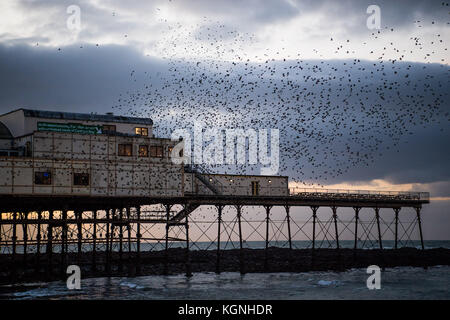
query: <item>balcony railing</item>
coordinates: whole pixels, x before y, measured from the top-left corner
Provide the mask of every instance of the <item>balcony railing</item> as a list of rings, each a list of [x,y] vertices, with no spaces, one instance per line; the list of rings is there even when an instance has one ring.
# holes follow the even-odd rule
[[[405,200],[409,201],[413,200],[420,201],[429,201],[431,195],[427,192],[416,192],[394,191],[384,191],[362,190],[334,189],[304,188],[293,187],[295,188],[289,188],[289,192],[290,196],[325,198],[333,198],[340,199],[344,198],[348,199],[352,198],[359,199],[380,199],[401,200]]]

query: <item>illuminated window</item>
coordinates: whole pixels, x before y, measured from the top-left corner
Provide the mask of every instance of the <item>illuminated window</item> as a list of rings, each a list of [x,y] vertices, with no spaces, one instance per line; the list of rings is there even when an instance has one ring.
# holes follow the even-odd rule
[[[132,144],[119,144],[118,147],[118,155],[121,156],[132,156]]]
[[[173,148],[174,147],[170,146],[168,148],[168,157],[170,157],[173,150]]]
[[[139,148],[138,153],[139,157],[148,157],[148,146],[146,145],[140,145]]]
[[[259,182],[257,181],[252,181],[251,183],[251,187],[252,195],[256,196],[259,195]]]
[[[161,146],[151,146],[150,149],[150,156],[153,157],[157,157],[162,158],[163,156],[163,147]]]
[[[144,127],[136,127],[135,130],[135,134],[137,135],[148,136],[148,128]]]
[[[73,178],[73,184],[76,186],[89,186],[89,174],[87,173],[74,173]]]
[[[35,184],[44,185],[52,185],[51,172],[46,171],[44,172],[35,172]]]

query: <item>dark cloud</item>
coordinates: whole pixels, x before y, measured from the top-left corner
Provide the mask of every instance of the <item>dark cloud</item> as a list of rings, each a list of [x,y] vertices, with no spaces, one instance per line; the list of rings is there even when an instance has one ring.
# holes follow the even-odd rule
[[[6,112],[14,108],[23,107],[57,110],[63,111],[76,110],[82,112],[95,112],[104,113],[110,111],[117,99],[119,94],[135,88],[135,82],[130,79],[130,73],[132,69],[144,69],[156,72],[165,70],[165,63],[157,59],[143,56],[133,49],[119,46],[106,46],[80,45],[68,47],[64,47],[60,50],[22,45],[18,46],[0,46],[0,112]]]
[[[144,56],[130,48],[118,46],[101,46],[97,47],[92,45],[64,47],[60,50],[26,46],[0,46],[0,112],[6,112],[19,107],[103,113],[113,110],[120,96],[125,97],[131,94],[148,92],[144,87],[150,83],[160,87],[169,79],[176,79],[168,70],[167,62]],[[448,116],[442,115],[441,123],[408,126],[410,132],[399,140],[397,146],[393,148],[391,139],[382,128],[374,127],[368,129],[368,134],[374,134],[386,144],[372,150],[374,162],[369,165],[353,165],[345,174],[317,182],[332,184],[347,181],[369,181],[375,179],[385,179],[393,183],[429,183],[450,180],[450,152],[447,146],[450,144],[450,133],[448,129]],[[325,118],[318,117],[312,125],[311,133],[323,135],[332,135],[335,121],[325,110]],[[423,74],[421,64],[407,64],[412,66],[410,76],[420,82],[431,76],[438,80],[443,68],[437,66],[428,66],[428,71]],[[121,112],[126,113],[132,111],[152,117],[157,116],[151,112],[155,106],[137,98],[133,104],[125,105]],[[294,170],[301,166],[307,172],[315,168],[310,167],[305,158],[302,164],[290,163],[291,155],[284,153],[286,169],[279,173],[299,178]],[[166,96],[160,101],[153,99],[157,108],[166,108],[180,97],[173,92],[165,90],[158,93]],[[312,94],[316,92],[315,105],[327,102],[318,95],[319,87],[304,82],[303,86]],[[317,144],[311,139],[311,147],[317,149],[317,159],[331,146]],[[185,96],[185,101],[195,98],[196,108],[208,109],[200,96],[194,97]],[[295,132],[283,130],[282,143],[288,144]],[[334,72],[338,79],[330,84],[331,92],[338,92],[340,72]],[[351,131],[342,128],[338,131],[343,134],[340,141],[349,141]],[[368,85],[373,86],[379,81],[376,77],[358,85],[362,88]],[[411,88],[404,87],[400,81],[397,89],[402,91],[402,96],[411,93]],[[444,196],[450,194],[449,186],[444,184],[438,194]],[[331,68],[342,70],[342,61],[329,62]],[[179,62],[171,68],[188,71],[184,62]],[[366,147],[374,146],[374,142],[368,139],[367,146],[355,145],[356,150],[362,150]],[[337,159],[326,158],[327,166],[337,166]],[[252,127],[252,120],[251,116],[238,122]],[[383,105],[387,113],[394,113],[395,105]],[[374,105],[381,99],[375,95],[368,95]],[[181,109],[180,117],[184,119],[187,126],[192,125],[188,118],[183,118]],[[353,109],[354,118],[360,117],[358,109]],[[445,87],[432,93],[445,94]],[[450,107],[448,102],[441,107],[450,112]],[[376,124],[376,113],[373,119],[365,122]],[[357,105],[359,101],[355,98],[348,103]],[[323,74],[329,73],[330,69],[323,67]],[[269,81],[281,81],[281,78],[273,77]],[[220,88],[211,87],[210,90],[220,92]],[[167,134],[173,129],[167,123]],[[330,105],[329,109],[337,107],[337,102]],[[310,61],[312,66],[320,61]],[[370,68],[371,63],[365,63],[365,67]],[[267,124],[270,128],[270,112]],[[246,99],[240,108],[245,108]],[[308,139],[301,139],[304,143],[308,143]],[[308,118],[307,111],[302,117]],[[162,101],[169,101],[165,106]],[[345,156],[345,149],[340,155]],[[162,122],[158,127],[165,126]],[[214,79],[211,73],[208,77]],[[324,123],[321,119],[328,119]]]

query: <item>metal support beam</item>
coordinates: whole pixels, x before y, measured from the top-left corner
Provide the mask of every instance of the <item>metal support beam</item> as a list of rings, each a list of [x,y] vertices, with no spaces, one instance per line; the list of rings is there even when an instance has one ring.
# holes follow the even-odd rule
[[[92,257],[92,268],[93,272],[96,272],[96,259],[97,241],[97,211],[95,208],[92,212],[93,216],[93,221],[94,219],[93,226],[93,238]]]
[[[119,215],[119,264],[118,271],[121,272],[123,271],[123,224],[122,226],[123,218],[123,208],[120,208]]]
[[[358,249],[357,248],[358,238],[358,230],[359,216],[359,212],[361,208],[359,207],[354,207],[355,215],[355,220],[354,243],[354,250]]]
[[[126,214],[127,222],[126,226],[127,230],[127,234],[128,240],[127,238],[128,246],[128,272],[131,273],[132,268],[132,264],[133,260],[131,258],[131,254],[132,250],[131,245],[131,232],[130,213],[130,208],[128,205],[126,208]]]
[[[335,232],[336,248],[339,249],[340,249],[339,240],[339,236],[337,222],[337,208],[336,206],[332,206],[333,218],[334,222]]]
[[[219,205],[217,206],[216,206],[218,213],[218,227],[217,244],[216,271],[217,274],[221,273],[220,272],[220,249],[221,233],[222,215],[223,206]]]
[[[38,217],[37,228],[36,243],[37,241],[36,248],[36,258],[35,262],[36,266],[36,272],[40,273],[39,272],[40,270],[40,266],[41,246],[41,224],[42,214],[41,210],[39,210],[37,211]]]
[[[171,205],[169,204],[165,204],[166,214],[166,224],[165,243],[165,255],[164,274],[166,275],[168,274],[168,270],[169,258],[168,254],[169,244],[169,230],[170,226],[169,225],[170,215]]]
[[[137,214],[137,221],[138,219],[137,226],[137,235],[136,233],[137,241],[137,253],[136,270],[136,274],[139,275],[141,274],[141,225],[139,221],[140,221],[141,215],[141,208],[139,204],[136,208]]]
[[[127,225],[128,247],[129,257],[131,257],[132,248],[131,245],[131,231],[130,216],[130,207],[128,206],[126,207]]]
[[[268,259],[269,237],[269,230],[270,218],[270,214],[271,206],[265,206],[266,212],[266,230],[265,247],[265,251],[264,270],[267,271],[268,269]]]
[[[16,265],[15,267],[16,257],[16,253],[17,247],[16,249],[17,237],[17,227],[16,223],[17,219],[17,212],[13,212],[13,223],[12,242],[12,259],[13,265],[12,270],[12,274],[15,275]]]
[[[65,275],[66,271],[67,259],[67,211],[65,208],[62,212],[61,224],[62,224],[61,245],[61,258],[60,273],[61,275]]]
[[[53,255],[53,228],[52,224],[54,212],[53,210],[48,211],[49,215],[47,229],[47,239],[46,252],[48,265],[47,270],[47,274],[48,276],[52,274],[53,263],[52,259]]]
[[[27,260],[28,232],[28,212],[24,212],[26,213],[21,213],[22,222],[23,240],[23,264],[24,270],[26,267]]]
[[[421,207],[417,207],[414,209],[416,209],[418,224],[420,236],[420,238],[422,250],[424,250],[424,243],[422,230],[421,219],[421,214],[420,216],[421,211]]]
[[[115,260],[114,253],[114,249],[113,245],[115,240],[116,234],[116,228],[117,228],[116,224],[115,224],[118,219],[117,218],[117,211],[120,209],[115,208],[112,210],[111,221],[110,240],[110,249],[111,261],[110,261],[113,266],[114,262],[114,258]]]
[[[286,214],[287,225],[288,231],[288,241],[289,249],[292,250],[292,241],[291,234],[290,217],[290,206],[285,206]]]
[[[239,254],[240,268],[240,273],[243,274],[245,273],[244,267],[243,246],[242,230],[241,219],[241,214],[242,206],[240,205],[236,205],[238,224],[238,229],[240,248]]]
[[[317,206],[311,206],[311,208],[313,212],[313,227],[312,244],[312,249],[314,252],[315,248],[315,244],[316,230],[316,225],[317,211],[319,207]]]
[[[398,226],[399,216],[399,212],[401,208],[394,208],[395,216],[395,239],[394,248],[397,249],[398,249]]]
[[[383,249],[382,241],[382,237],[380,223],[379,210],[381,210],[377,207],[374,208],[375,211],[377,227],[378,232],[379,248],[382,249]]]
[[[109,242],[110,242],[110,212],[112,216],[112,209],[108,208],[106,211],[106,251],[105,268],[105,272],[108,273],[110,272],[110,260],[111,250]]]
[[[82,244],[83,237],[82,233],[82,212],[83,211],[77,210],[74,212],[77,220],[77,252],[78,264],[81,264]]]
[[[189,225],[188,216],[190,215],[186,215],[185,220],[185,224],[186,242],[186,260],[185,264],[186,270],[186,275],[187,277],[191,277],[192,275],[191,271],[190,258],[190,253],[189,234]]]

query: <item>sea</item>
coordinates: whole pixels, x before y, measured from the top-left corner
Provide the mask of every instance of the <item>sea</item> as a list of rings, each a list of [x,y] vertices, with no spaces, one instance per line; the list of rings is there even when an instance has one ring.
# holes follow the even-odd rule
[[[65,281],[60,281],[0,286],[0,299],[25,300],[44,299],[49,300],[88,299],[103,300],[163,300],[184,299],[195,300],[199,299],[230,300],[315,300],[319,299],[332,300],[351,300],[358,299],[381,300],[404,299],[427,300],[450,300],[450,266],[434,266],[429,268],[407,267],[386,268],[380,272],[380,289],[368,289],[367,280],[371,275],[366,268],[351,269],[342,272],[264,273],[251,273],[242,275],[237,272],[226,272],[219,274],[205,272],[195,273],[189,278],[184,275],[125,277],[104,277],[81,279],[81,289],[69,290]],[[450,241],[425,241],[426,248],[450,248]]]

